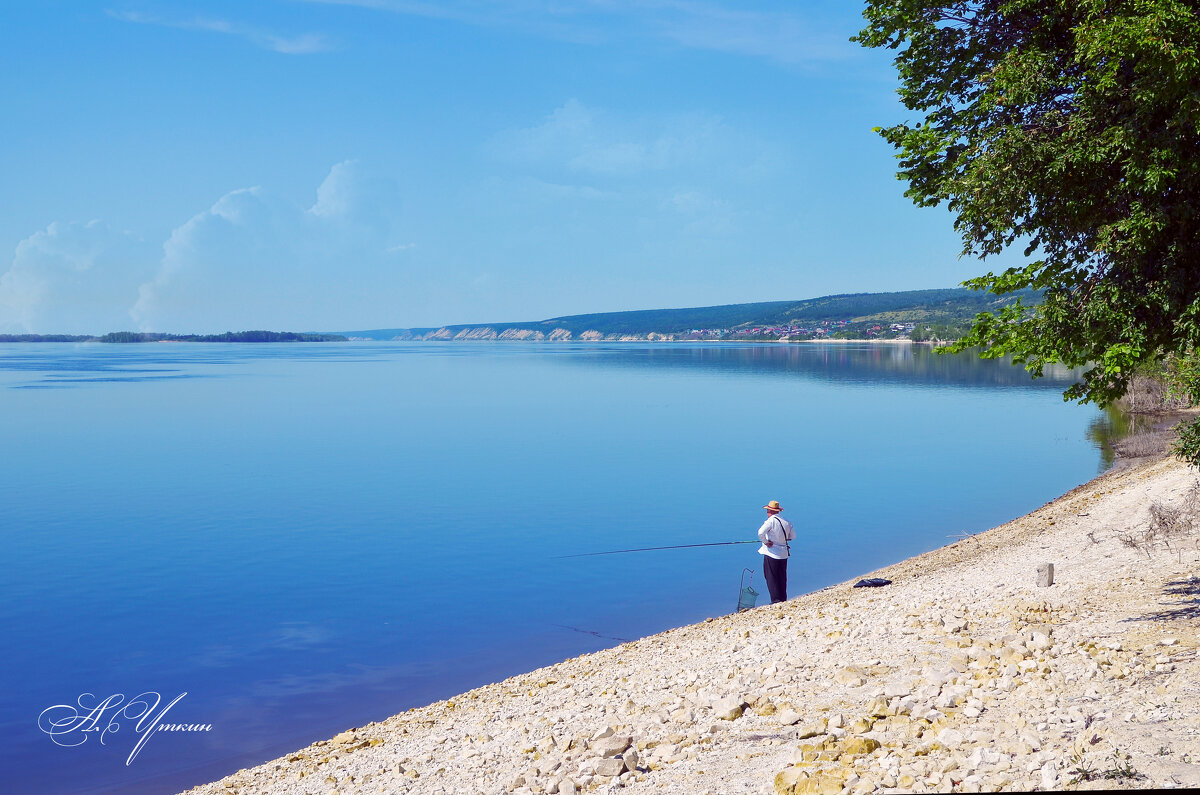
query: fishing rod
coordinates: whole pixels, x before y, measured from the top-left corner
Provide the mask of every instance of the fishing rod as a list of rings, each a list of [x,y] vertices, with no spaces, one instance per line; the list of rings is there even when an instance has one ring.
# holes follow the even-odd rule
[[[635,552],[701,547],[738,544],[761,543],[759,540],[746,540],[744,541],[733,541],[678,545],[628,549],[588,553],[582,553],[567,555],[555,556],[555,559],[616,554]]]

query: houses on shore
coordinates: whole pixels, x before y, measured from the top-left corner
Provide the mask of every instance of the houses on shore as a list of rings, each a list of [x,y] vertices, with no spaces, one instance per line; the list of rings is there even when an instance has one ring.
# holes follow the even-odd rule
[[[783,339],[818,339],[830,337],[877,338],[894,338],[907,336],[915,327],[914,323],[877,324],[873,323],[854,323],[848,319],[836,320],[826,320],[804,325],[797,324],[748,326],[734,329],[707,329],[695,328],[686,333],[682,338],[696,340],[729,340],[770,338]]]

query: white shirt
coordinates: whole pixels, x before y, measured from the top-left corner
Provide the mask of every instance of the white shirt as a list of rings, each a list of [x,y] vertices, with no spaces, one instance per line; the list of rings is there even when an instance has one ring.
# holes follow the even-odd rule
[[[764,544],[758,550],[759,554],[778,559],[786,559],[789,555],[788,549],[785,543],[786,540],[794,540],[796,536],[791,522],[777,514],[769,517],[758,530],[758,537]],[[772,546],[768,548],[764,542],[768,540],[772,541]]]

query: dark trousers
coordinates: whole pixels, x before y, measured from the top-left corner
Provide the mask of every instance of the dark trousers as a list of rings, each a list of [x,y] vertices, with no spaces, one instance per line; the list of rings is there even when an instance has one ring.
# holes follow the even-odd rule
[[[764,554],[763,558],[764,564],[763,569],[772,604],[779,602],[786,601],[787,573],[787,559],[777,559]]]

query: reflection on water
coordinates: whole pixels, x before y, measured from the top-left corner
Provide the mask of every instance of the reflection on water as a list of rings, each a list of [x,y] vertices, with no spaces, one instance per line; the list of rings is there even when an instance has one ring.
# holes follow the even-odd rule
[[[26,373],[34,379],[7,383],[11,388],[60,388],[97,383],[133,383],[229,375],[261,361],[309,361],[345,364],[364,362],[383,363],[401,358],[475,358],[481,356],[504,361],[534,357],[561,366],[626,370],[692,370],[801,378],[846,385],[879,383],[972,388],[1009,387],[1063,390],[1080,379],[1082,371],[1049,364],[1042,378],[1032,379],[1025,370],[1006,359],[984,360],[971,353],[951,354],[943,348],[914,344],[824,343],[791,344],[681,343],[658,344],[473,342],[469,343],[261,344],[142,344],[138,345],[68,344],[0,344],[0,373]]]
[[[575,367],[611,366],[626,369],[706,369],[819,380],[837,384],[857,384],[886,383],[894,385],[983,388],[1004,387],[1064,390],[1081,378],[1082,370],[1053,365],[1046,367],[1042,378],[1033,379],[1023,367],[1014,365],[1007,359],[985,360],[970,352],[951,354],[943,348],[913,344],[828,343],[790,344],[724,344],[691,345],[678,344],[635,347],[597,346],[576,348],[580,354],[557,358],[558,363]]]
[[[1101,459],[1100,471],[1105,471],[1115,463],[1117,456],[1115,445],[1124,439],[1143,433],[1148,433],[1154,430],[1155,426],[1162,418],[1154,415],[1130,413],[1114,404],[1103,409],[1101,414],[1094,419],[1088,429],[1088,438],[1096,444]]]

